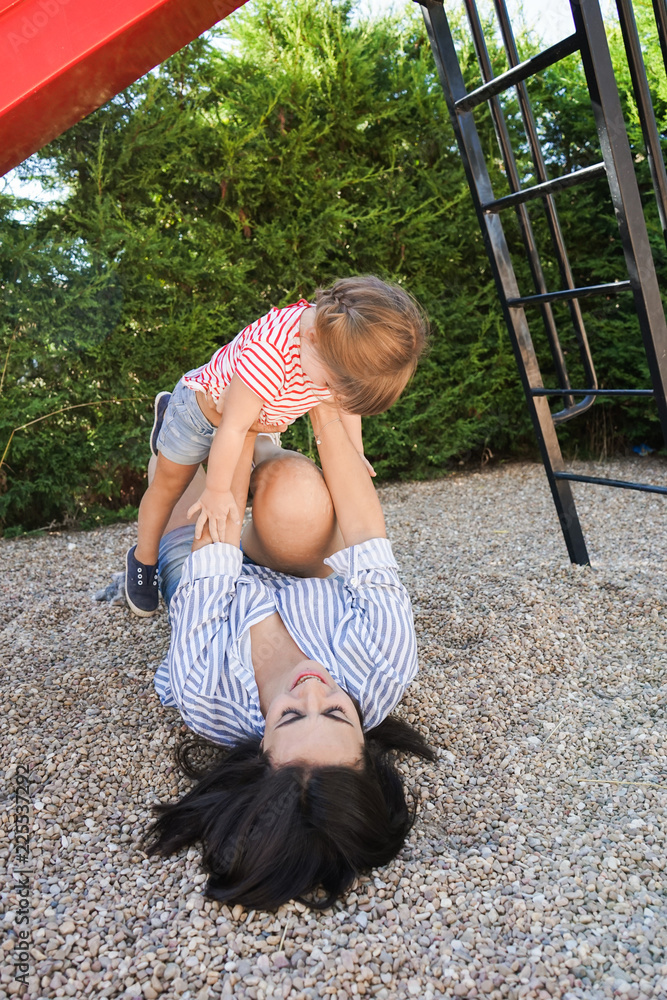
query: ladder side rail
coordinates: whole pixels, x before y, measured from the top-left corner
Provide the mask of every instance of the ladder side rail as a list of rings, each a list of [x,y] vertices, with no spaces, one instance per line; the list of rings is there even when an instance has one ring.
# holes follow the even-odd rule
[[[667,0],[653,0],[653,8],[658,31],[659,41],[662,53],[665,70],[667,74]]]
[[[547,182],[549,178],[535,119],[525,82],[515,88],[537,179],[541,183]],[[553,197],[549,196],[542,201],[563,288],[572,290],[576,287],[560,222]],[[577,299],[573,298],[567,302],[586,382],[593,388],[597,388],[598,382],[581,308]],[[494,0],[494,5],[509,66],[517,66],[520,61],[515,38],[505,0]],[[572,417],[593,405],[594,399],[592,395],[588,401],[583,401]],[[557,418],[558,422],[568,419],[570,415],[561,411]]]
[[[527,403],[570,560],[583,566],[590,562],[570,485],[566,480],[557,481],[553,471],[562,471],[563,461],[548,402],[545,398],[533,398],[530,392],[531,387],[542,387],[542,379],[523,308],[509,308],[508,297],[517,297],[519,293],[499,215],[485,215],[481,204],[493,200],[493,193],[480,140],[471,113],[456,114],[456,101],[465,97],[466,91],[450,29],[442,3],[437,0],[419,0],[440,81],[442,85],[481,231],[508,329]]]
[[[647,359],[664,440],[667,444],[667,324],[662,303],[622,110],[598,0],[570,0],[572,14],[581,42],[582,59],[604,161],[607,166],[607,175]]]
[[[645,146],[647,154],[663,236],[667,243],[667,178],[649,85],[634,13],[630,0],[616,0],[616,4],[622,33]]]
[[[504,115],[498,97],[492,97],[489,102],[496,136],[503,160],[510,190],[514,195],[522,191],[518,169]],[[527,207],[517,203],[516,211],[523,243],[536,292],[544,295],[548,291],[535,238]],[[539,307],[556,372],[557,384],[568,387],[570,382],[553,311],[549,302],[545,302]],[[494,77],[493,70],[475,0],[465,0],[468,19],[483,83],[489,83]],[[569,407],[576,405],[573,397],[566,397],[565,405]]]

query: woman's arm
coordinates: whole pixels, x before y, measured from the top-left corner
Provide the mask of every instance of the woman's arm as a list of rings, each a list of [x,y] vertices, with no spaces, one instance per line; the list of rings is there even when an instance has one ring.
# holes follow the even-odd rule
[[[332,498],[337,519],[346,547],[358,544],[372,538],[387,537],[383,513],[374,487],[365,466],[360,460],[356,449],[344,427],[335,404],[322,403],[310,411],[310,415],[326,483]]]
[[[375,477],[376,473],[373,467],[365,457],[362,434],[361,416],[356,414],[350,414],[339,410],[341,421],[346,431],[368,471],[371,476]]]

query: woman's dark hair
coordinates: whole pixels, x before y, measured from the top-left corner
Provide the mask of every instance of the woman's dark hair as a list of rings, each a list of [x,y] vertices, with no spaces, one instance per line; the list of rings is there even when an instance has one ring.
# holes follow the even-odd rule
[[[178,802],[155,807],[157,818],[143,839],[149,853],[167,856],[196,842],[202,844],[204,870],[209,874],[205,895],[219,901],[272,911],[293,898],[320,910],[328,907],[349,888],[357,876],[392,860],[401,848],[415,818],[415,803],[409,806],[392,755],[398,750],[433,761],[435,754],[418,732],[404,721],[392,715],[366,734],[361,767],[288,765],[274,768],[256,736],[228,748],[214,747],[219,761],[210,766],[213,744],[189,734],[176,749],[179,765],[188,776],[199,779],[197,785]],[[209,755],[208,767],[201,762],[202,753]]]

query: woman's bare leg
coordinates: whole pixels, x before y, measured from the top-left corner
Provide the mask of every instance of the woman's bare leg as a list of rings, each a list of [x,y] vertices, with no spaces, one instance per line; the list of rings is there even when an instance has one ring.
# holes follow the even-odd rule
[[[242,546],[245,553],[256,562],[276,570],[299,576],[327,577],[332,572],[323,562],[324,558],[343,547],[343,541],[337,526],[330,494],[321,472],[311,460],[297,453],[278,448],[269,440],[259,438],[254,457],[261,460],[252,474],[250,486],[253,497],[253,516],[243,533]]]

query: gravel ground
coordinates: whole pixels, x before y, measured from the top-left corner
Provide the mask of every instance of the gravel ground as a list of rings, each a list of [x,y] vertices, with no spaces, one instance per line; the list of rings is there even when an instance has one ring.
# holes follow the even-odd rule
[[[319,916],[294,903],[271,915],[204,901],[196,851],[166,861],[146,859],[135,847],[153,802],[176,796],[189,786],[174,770],[171,750],[181,730],[176,712],[161,708],[152,686],[153,673],[169,643],[165,614],[147,621],[89,599],[121,565],[133,525],[0,543],[4,570],[2,616],[3,751],[6,767],[5,816],[13,824],[17,763],[33,767],[31,857],[26,865],[11,856],[0,997],[249,997],[379,997],[642,998],[667,996],[666,829],[667,504],[664,497],[577,486],[576,495],[593,565],[582,569],[569,565],[540,465],[518,464],[423,484],[402,484],[381,489],[391,538],[414,602],[422,669],[400,709],[440,750],[436,765],[401,764],[420,802],[418,820],[399,860],[359,883],[345,902]],[[665,483],[667,461],[638,459],[581,467],[595,474]],[[15,934],[30,929],[30,986],[12,982],[19,951]],[[30,923],[22,924],[17,886],[31,884]]]

